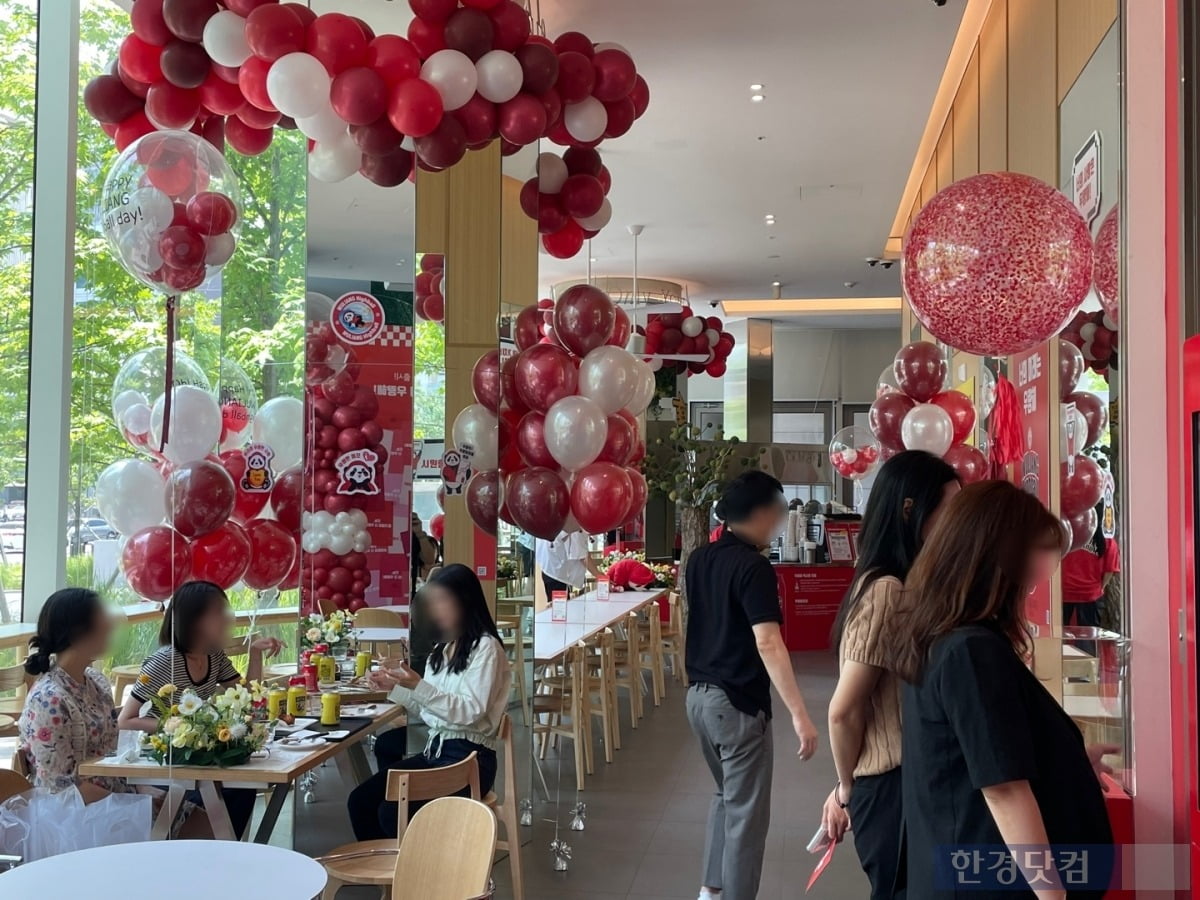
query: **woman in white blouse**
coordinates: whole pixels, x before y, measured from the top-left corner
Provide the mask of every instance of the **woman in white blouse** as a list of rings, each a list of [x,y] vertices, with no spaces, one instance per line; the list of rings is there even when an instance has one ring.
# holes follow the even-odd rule
[[[511,683],[509,663],[478,579],[469,567],[453,563],[430,576],[420,598],[439,637],[429,657],[424,679],[404,663],[397,668],[373,672],[370,679],[377,688],[392,690],[391,698],[422,719],[429,729],[429,739],[422,753],[406,757],[406,729],[395,729],[380,736],[375,748],[380,770],[349,794],[348,808],[355,835],[359,841],[396,837],[397,805],[384,800],[389,769],[434,769],[463,761],[474,751],[479,765],[480,787],[485,794],[493,788],[497,769],[498,730],[508,702]]]

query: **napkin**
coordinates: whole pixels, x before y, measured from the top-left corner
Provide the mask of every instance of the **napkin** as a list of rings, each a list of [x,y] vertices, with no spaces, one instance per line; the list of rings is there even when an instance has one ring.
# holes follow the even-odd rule
[[[281,721],[277,724],[275,729],[276,733],[290,734],[298,730],[307,728],[317,722],[317,718],[296,718],[291,726]]]

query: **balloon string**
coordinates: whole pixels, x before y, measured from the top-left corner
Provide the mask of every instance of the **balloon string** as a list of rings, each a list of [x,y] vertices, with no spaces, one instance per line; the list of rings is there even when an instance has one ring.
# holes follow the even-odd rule
[[[178,295],[168,295],[165,302],[166,316],[166,350],[163,416],[159,452],[164,452],[168,440],[171,419],[174,372],[174,356],[176,336],[176,316],[178,300]]]

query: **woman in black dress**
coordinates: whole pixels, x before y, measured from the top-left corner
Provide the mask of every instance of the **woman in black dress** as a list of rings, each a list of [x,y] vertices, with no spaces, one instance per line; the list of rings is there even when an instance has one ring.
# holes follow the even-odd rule
[[[1060,522],[1034,497],[1007,482],[971,484],[949,503],[910,573],[895,624],[896,670],[907,683],[903,687],[902,789],[907,847],[908,897],[1037,898],[1102,897],[1112,865],[1112,835],[1093,759],[1077,727],[1026,666],[1031,647],[1023,606],[1031,587],[1050,577],[1058,563],[1065,538]],[[1081,874],[1080,853],[1087,864],[1086,882]]]

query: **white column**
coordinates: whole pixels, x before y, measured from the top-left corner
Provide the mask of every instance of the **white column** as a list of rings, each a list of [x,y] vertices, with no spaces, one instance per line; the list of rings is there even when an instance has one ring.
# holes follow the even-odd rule
[[[78,44],[79,0],[42,0],[39,6],[31,322],[30,387],[27,448],[27,484],[23,620],[35,621],[45,597],[66,583],[65,567],[73,304],[78,80]]]

